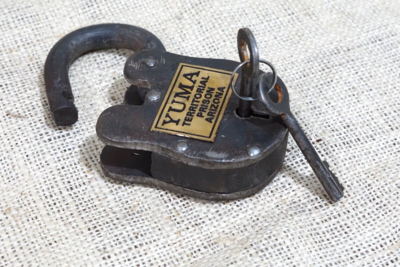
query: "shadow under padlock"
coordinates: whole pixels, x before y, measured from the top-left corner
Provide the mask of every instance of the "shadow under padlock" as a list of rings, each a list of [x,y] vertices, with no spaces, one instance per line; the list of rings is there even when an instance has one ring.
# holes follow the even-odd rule
[[[108,48],[126,48],[136,51],[125,63],[124,76],[131,85],[126,92],[123,104],[110,107],[100,115],[96,127],[98,137],[106,145],[101,154],[101,165],[104,172],[110,178],[124,182],[148,184],[197,198],[213,200],[228,200],[246,197],[258,192],[270,182],[281,168],[285,155],[289,131],[283,115],[272,112],[267,102],[258,100],[257,95],[264,100],[266,94],[269,101],[279,104],[287,90],[270,62],[259,59],[257,44],[250,30],[240,29],[238,35],[238,46],[241,63],[229,60],[186,57],[166,52],[159,39],[146,30],[133,26],[117,24],[101,24],[80,29],[62,38],[50,52],[45,65],[46,90],[53,117],[57,125],[71,125],[79,119],[68,78],[68,69],[75,59],[87,52]],[[272,67],[272,74],[259,71],[259,61]],[[332,195],[327,187],[323,184],[332,200],[337,201],[344,194],[336,192]],[[234,85],[241,88],[239,93],[235,91]],[[265,94],[264,87],[269,89]]]

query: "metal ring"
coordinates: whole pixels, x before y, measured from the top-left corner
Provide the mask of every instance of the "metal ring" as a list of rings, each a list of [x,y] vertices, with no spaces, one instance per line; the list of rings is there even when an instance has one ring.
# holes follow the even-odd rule
[[[268,91],[269,94],[273,89],[274,89],[277,82],[277,75],[276,71],[274,67],[270,62],[266,61],[261,61],[266,64],[271,68],[273,75],[273,82]],[[267,74],[268,73],[262,73],[264,74],[260,75],[257,81],[257,84],[259,84],[259,90],[263,90],[262,81],[263,76]]]
[[[234,70],[232,73],[230,81],[230,86],[235,95],[240,99],[244,100],[245,101],[256,101],[258,100],[258,96],[257,98],[251,97],[244,97],[239,95],[235,89],[235,88],[233,84],[233,80],[235,75],[242,66],[250,62],[250,60],[246,60],[238,65]],[[273,65],[268,61],[263,59],[259,59],[259,62],[261,62],[267,65],[271,68],[273,75],[274,79],[273,83],[270,88],[268,92],[271,92],[274,88],[276,84],[277,80],[277,74],[275,69]],[[265,73],[259,76],[257,85],[260,80],[261,77],[268,73]],[[260,85],[260,90],[262,90],[262,88]]]

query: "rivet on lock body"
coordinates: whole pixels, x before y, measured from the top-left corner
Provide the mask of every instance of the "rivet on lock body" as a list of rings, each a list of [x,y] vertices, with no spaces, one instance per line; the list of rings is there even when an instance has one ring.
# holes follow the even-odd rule
[[[252,195],[264,188],[278,173],[284,160],[289,132],[293,135],[331,199],[337,202],[343,195],[343,189],[338,180],[330,171],[326,163],[322,162],[291,113],[289,107],[289,96],[285,86],[270,62],[259,58],[256,41],[249,29],[239,30],[237,43],[241,62],[217,59],[193,58],[166,52],[161,42],[152,34],[138,27],[118,24],[104,24],[84,28],[67,35],[54,46],[47,59],[45,69],[46,87],[50,108],[57,125],[72,125],[77,119],[77,111],[73,103],[73,97],[68,78],[68,68],[77,57],[86,52],[107,48],[127,48],[136,51],[125,63],[124,76],[131,85],[126,92],[123,104],[110,107],[100,115],[96,127],[98,137],[106,145],[101,154],[101,165],[105,174],[113,179],[125,182],[147,184],[197,198],[213,200],[228,200],[242,198]],[[265,73],[259,69],[260,62],[270,66],[273,73]]]

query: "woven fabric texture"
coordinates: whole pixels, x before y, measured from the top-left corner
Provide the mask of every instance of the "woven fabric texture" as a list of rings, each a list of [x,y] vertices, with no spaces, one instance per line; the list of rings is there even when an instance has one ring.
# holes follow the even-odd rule
[[[86,265],[169,266],[400,266],[400,1],[323,0],[303,1],[120,1],[81,0],[63,1],[35,0],[31,1],[1,0],[0,8],[0,266],[82,266]],[[249,27],[256,37],[261,57],[271,61],[286,84],[291,97],[291,109],[322,158],[327,160],[345,187],[345,197],[338,203],[331,203],[294,141],[290,137],[284,165],[272,183],[256,195],[242,200],[217,203],[197,200],[146,186],[119,183],[105,177],[101,170],[99,158],[103,145],[96,136],[95,127],[98,116],[105,108],[121,103],[128,84],[123,77],[124,62],[132,52],[128,50],[108,50],[88,54],[78,59],[70,68],[70,78],[80,119],[73,127],[57,127],[52,120],[45,92],[43,73],[45,59],[52,46],[62,37],[72,31],[85,26],[109,22],[117,22],[139,26],[152,32],[163,42],[167,51],[188,56],[239,60],[236,43],[237,30],[242,27]]]

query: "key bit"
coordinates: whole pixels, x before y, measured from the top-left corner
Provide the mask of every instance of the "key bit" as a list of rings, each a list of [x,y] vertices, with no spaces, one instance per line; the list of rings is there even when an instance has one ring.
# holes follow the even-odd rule
[[[337,202],[343,197],[343,192],[344,188],[334,174],[329,169],[329,165],[321,160],[319,156],[309,140],[301,128],[298,122],[290,110],[289,99],[289,95],[286,88],[282,83],[281,85],[276,84],[271,87],[270,90],[266,90],[266,83],[271,84],[272,79],[270,73],[265,73],[258,78],[258,95],[259,99],[264,105],[268,111],[272,116],[280,116],[294,139],[299,147],[332,201]],[[270,94],[268,93],[275,89],[279,99],[272,100]]]

